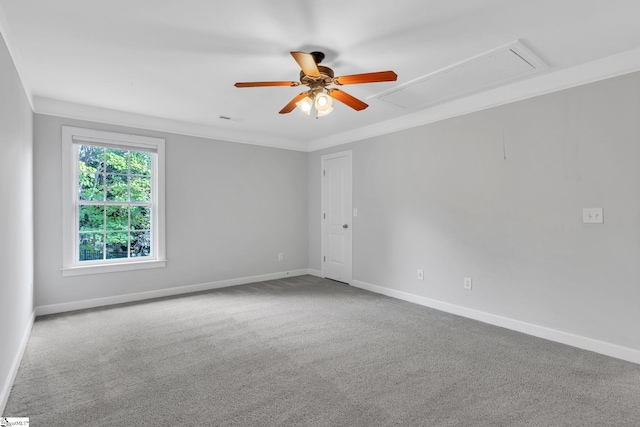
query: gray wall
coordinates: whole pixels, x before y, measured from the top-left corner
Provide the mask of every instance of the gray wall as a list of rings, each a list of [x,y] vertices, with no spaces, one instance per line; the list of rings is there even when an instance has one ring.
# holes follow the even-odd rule
[[[21,343],[31,322],[33,311],[33,204],[32,177],[32,149],[33,145],[32,128],[33,115],[21,82],[3,39],[0,38],[0,238],[2,244],[0,248],[0,415],[9,391],[13,363],[21,347]]]
[[[308,263],[307,220],[307,157],[306,153],[127,128],[36,114],[34,124],[35,264],[35,284],[36,306],[56,304],[226,280],[307,268]],[[60,270],[62,261],[61,246],[61,147],[60,138],[62,125],[161,137],[166,139],[166,170],[167,268],[71,277],[63,277]],[[277,262],[278,252],[284,253],[284,261]]]
[[[356,280],[640,350],[640,309],[640,74],[635,73],[388,135],[309,154],[309,268],[320,270],[320,156],[347,148],[353,148],[353,206],[359,210],[353,225],[353,276]],[[583,207],[604,207],[605,224],[582,224]],[[463,277],[473,277],[473,291],[463,291]],[[425,281],[416,280],[416,269],[424,269]]]

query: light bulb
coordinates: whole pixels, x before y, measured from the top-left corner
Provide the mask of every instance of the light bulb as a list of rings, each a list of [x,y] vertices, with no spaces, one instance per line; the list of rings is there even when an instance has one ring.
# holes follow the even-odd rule
[[[296,103],[296,106],[306,114],[309,115],[313,105],[313,100],[308,96],[306,96],[306,97]]]
[[[327,95],[323,93],[320,93],[316,96],[315,101],[315,106],[318,111],[319,112],[328,110],[332,108],[332,98]]]

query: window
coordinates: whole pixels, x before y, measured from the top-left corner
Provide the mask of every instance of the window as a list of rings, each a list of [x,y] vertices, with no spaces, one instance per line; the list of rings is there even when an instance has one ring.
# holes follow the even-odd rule
[[[62,126],[63,160],[63,247],[63,275],[90,274],[165,266],[164,229],[164,139],[122,134]]]

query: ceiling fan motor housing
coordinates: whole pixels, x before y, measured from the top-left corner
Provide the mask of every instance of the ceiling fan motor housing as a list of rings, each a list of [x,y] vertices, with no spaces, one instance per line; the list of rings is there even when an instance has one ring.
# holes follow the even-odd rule
[[[306,75],[302,70],[300,73],[300,80],[301,84],[313,87],[318,85],[325,86],[333,83],[334,72],[331,68],[319,65],[317,68],[320,74],[320,76],[315,77]]]

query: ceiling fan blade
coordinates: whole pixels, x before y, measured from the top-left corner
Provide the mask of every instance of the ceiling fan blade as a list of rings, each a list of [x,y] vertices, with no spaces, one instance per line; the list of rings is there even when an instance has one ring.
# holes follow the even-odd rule
[[[316,63],[312,55],[308,53],[296,51],[297,52],[290,52],[302,70],[307,76],[316,77],[321,76],[319,71]]]
[[[239,88],[254,87],[280,86],[288,86],[290,87],[297,86],[301,83],[292,81],[270,81],[268,82],[237,82],[234,86]]]
[[[397,77],[396,73],[392,71],[383,71],[381,72],[377,72],[340,76],[335,78],[334,83],[341,85],[353,84],[370,83],[392,81],[396,81]]]
[[[343,91],[335,88],[330,88],[332,89],[327,89],[327,93],[333,98],[358,111],[365,109],[369,106],[365,103]]]
[[[302,92],[291,100],[285,107],[280,110],[279,114],[285,114],[289,113],[295,109],[296,107],[296,103],[306,97],[308,93],[306,92]]]

